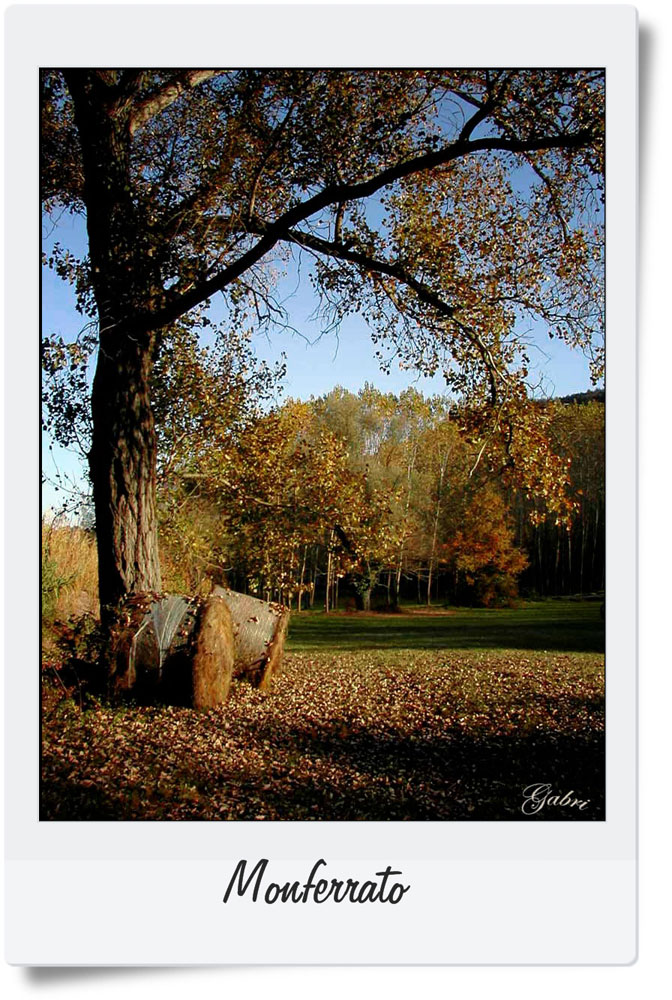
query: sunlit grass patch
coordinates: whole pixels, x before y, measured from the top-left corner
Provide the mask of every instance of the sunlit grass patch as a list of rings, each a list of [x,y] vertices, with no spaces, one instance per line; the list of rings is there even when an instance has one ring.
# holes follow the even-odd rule
[[[476,608],[423,608],[409,605],[402,614],[355,614],[312,612],[292,615],[287,648],[297,651],[324,649],[344,650],[373,649],[425,649],[429,650],[502,649],[604,652],[604,621],[600,614],[601,600],[574,600],[566,598],[520,603],[517,607],[492,609]]]

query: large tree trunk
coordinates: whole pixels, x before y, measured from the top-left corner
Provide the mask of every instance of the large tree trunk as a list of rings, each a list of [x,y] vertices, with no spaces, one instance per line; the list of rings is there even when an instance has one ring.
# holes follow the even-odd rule
[[[157,333],[147,331],[147,318],[161,299],[160,265],[143,241],[149,227],[141,206],[131,198],[130,143],[131,139],[129,111],[121,95],[114,99],[104,79],[96,71],[72,70],[63,72],[73,100],[82,154],[91,275],[99,322],[99,352],[92,393],[92,445],[89,457],[95,507],[101,608],[103,612],[130,593],[161,590],[156,517],[156,438],[150,398],[150,377]],[[142,327],[137,321],[139,316],[146,317]]]
[[[89,461],[95,508],[101,609],[114,605],[129,593],[161,590],[156,513],[156,438],[150,400],[151,353],[118,329],[108,343],[102,341],[92,393],[93,438]]]

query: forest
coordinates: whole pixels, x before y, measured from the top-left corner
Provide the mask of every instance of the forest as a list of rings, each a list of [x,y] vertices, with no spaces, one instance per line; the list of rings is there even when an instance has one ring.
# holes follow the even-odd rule
[[[188,395],[190,413],[180,412],[179,427],[164,419],[159,464],[159,513],[165,578],[176,591],[195,592],[206,578],[301,610],[316,604],[327,612],[341,605],[349,610],[390,609],[402,603],[495,606],[517,597],[591,593],[604,589],[604,404],[598,392],[579,401],[539,401],[537,408],[557,463],[556,475],[566,478],[568,504],[561,517],[546,504],[543,489],[532,495],[503,482],[495,456],[479,457],[484,441],[469,434],[468,413],[444,397],[427,398],[413,388],[396,395],[368,386],[356,394],[337,388],[322,397],[305,402],[293,400],[243,421],[231,419],[231,400],[222,400],[216,411],[228,414],[221,434],[214,433],[205,398],[194,385]],[[199,384],[205,395],[216,387],[200,375]],[[173,377],[182,377],[172,357]],[[187,419],[195,421],[185,437]]]
[[[483,442],[468,434],[468,413],[446,397],[426,397],[412,387],[395,396],[369,385],[355,394],[338,387],[321,397],[264,408],[263,403],[282,375],[256,363],[251,353],[234,361],[228,340],[221,335],[210,348],[186,352],[175,343],[169,353],[170,391],[184,403],[170,408],[157,394],[155,409],[162,414],[159,454],[158,501],[163,578],[169,591],[195,593],[209,582],[301,609],[391,610],[402,604],[503,606],[516,598],[598,593],[604,590],[604,394],[594,391],[563,399],[537,401],[537,426],[541,420],[567,490],[567,508],[561,517],[546,504],[543,491],[531,495],[506,483],[496,465],[479,457]]]

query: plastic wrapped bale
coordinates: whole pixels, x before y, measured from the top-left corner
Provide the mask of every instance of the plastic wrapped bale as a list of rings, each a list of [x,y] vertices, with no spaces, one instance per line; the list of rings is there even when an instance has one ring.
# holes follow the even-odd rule
[[[110,630],[110,645],[108,651],[108,668],[112,689],[117,693],[129,692],[152,688],[157,677],[151,668],[145,666],[158,660],[158,649],[153,631],[147,632],[144,626],[153,603],[160,599],[160,595],[144,593],[127,598],[117,610],[114,622]],[[140,647],[140,657],[138,657],[138,643]]]
[[[204,602],[192,601],[180,596],[165,596],[147,594],[131,597],[120,610],[117,625],[113,631],[112,656],[112,682],[115,690],[130,692],[141,701],[188,705],[200,708],[214,707],[226,700],[233,670],[234,652],[233,626],[226,602],[213,595]]]
[[[273,676],[281,666],[289,618],[289,610],[283,605],[265,601],[221,587],[215,587],[212,594],[224,598],[231,613],[235,641],[234,676],[244,676],[264,691],[269,688]]]

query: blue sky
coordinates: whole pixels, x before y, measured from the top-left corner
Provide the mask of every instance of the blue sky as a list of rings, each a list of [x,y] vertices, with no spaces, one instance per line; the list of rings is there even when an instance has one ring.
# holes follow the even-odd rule
[[[428,394],[444,393],[445,384],[441,376],[421,377],[414,371],[402,370],[395,363],[389,374],[382,372],[374,355],[375,348],[364,320],[357,316],[345,318],[338,333],[322,334],[320,323],[311,317],[317,304],[307,280],[298,282],[294,274],[279,284],[278,294],[289,314],[292,326],[301,334],[287,330],[253,335],[253,346],[259,359],[274,363],[284,352],[287,367],[282,396],[304,399],[324,394],[337,385],[356,393],[368,381],[383,391],[397,393],[411,385]],[[557,339],[550,340],[543,328],[529,329],[532,365],[543,379],[544,395],[559,396],[591,389],[588,361],[581,353],[570,349]],[[68,341],[75,339],[88,320],[76,311],[73,288],[45,266],[42,277],[42,322],[44,335],[58,334]],[[47,478],[43,488],[43,508],[58,508],[67,494],[68,480],[74,485],[82,480],[82,466],[76,455],[61,448],[43,433],[43,471]],[[47,254],[56,240],[79,257],[86,252],[86,234],[83,219],[65,215],[54,228],[48,220],[43,229],[43,249]],[[221,319],[225,313],[219,296],[212,301],[211,313],[212,319]],[[60,488],[56,489],[59,473],[62,479]]]

